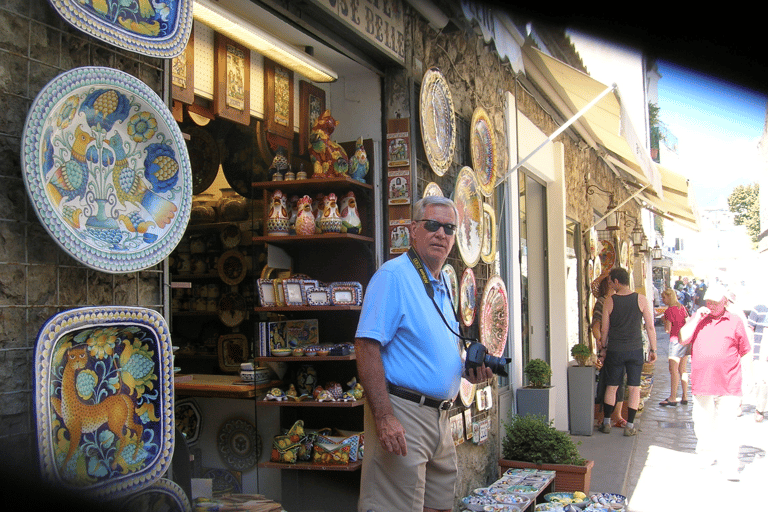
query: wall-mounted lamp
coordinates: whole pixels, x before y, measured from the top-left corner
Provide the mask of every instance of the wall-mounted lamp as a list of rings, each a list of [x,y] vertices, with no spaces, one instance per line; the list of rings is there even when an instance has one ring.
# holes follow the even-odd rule
[[[644,236],[644,232],[640,226],[636,225],[631,233],[631,237],[633,244],[634,248],[640,248],[642,244],[642,240]]]
[[[657,241],[655,245],[651,251],[652,259],[655,260],[661,260],[662,258],[662,250]]]
[[[292,70],[315,82],[332,82],[338,79],[337,73],[305,53],[289,45],[278,38],[260,29],[244,19],[224,9],[210,0],[194,0],[193,18],[206,25],[287,68]]]
[[[641,240],[641,244],[639,249],[638,252],[646,254],[651,251],[650,250],[648,243],[648,238],[644,235],[643,235]]]
[[[595,189],[609,196],[609,202],[606,213],[604,217],[606,224],[605,229],[611,231],[619,230],[619,222],[617,208],[613,193],[606,191],[595,185],[589,185],[587,189],[587,194],[591,195],[595,193]]]

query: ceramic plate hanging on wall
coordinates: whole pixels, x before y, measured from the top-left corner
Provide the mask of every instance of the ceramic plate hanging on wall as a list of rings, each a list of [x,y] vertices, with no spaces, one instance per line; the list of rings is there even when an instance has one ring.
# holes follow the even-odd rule
[[[466,379],[462,378],[460,388],[460,396],[461,400],[465,407],[470,407],[474,401],[475,397],[475,385],[470,382]]]
[[[121,48],[148,56],[169,59],[179,56],[185,50],[191,32],[193,19],[193,2],[186,0],[167,0],[160,2],[145,0],[104,0],[89,2],[82,0],[48,0],[62,18],[78,29],[100,40]]]
[[[608,240],[601,240],[602,249],[599,254],[599,258],[601,261],[601,269],[604,271],[608,271],[612,269],[616,261],[616,252],[614,243]]]
[[[223,424],[218,434],[217,441],[218,450],[224,461],[230,467],[238,471],[244,471],[249,469],[255,465],[261,454],[261,439],[254,425],[245,420],[239,419],[234,419]]]
[[[97,270],[114,273],[132,272],[156,265],[168,256],[180,241],[189,221],[192,197],[192,183],[188,152],[181,133],[170,112],[157,94],[135,77],[111,68],[85,67],[66,72],[53,79],[37,96],[26,119],[22,143],[23,175],[27,192],[43,226],[59,245],[75,259]]]
[[[454,113],[454,107],[447,81],[438,68],[431,68],[425,73],[422,83],[420,98],[420,121],[422,138],[429,164],[435,173],[440,176],[444,175],[452,162],[456,138],[456,127]]]
[[[462,276],[460,287],[460,315],[462,322],[465,326],[471,326],[474,320],[476,307],[476,282],[474,272],[471,268],[466,268]]]
[[[73,309],[56,314],[43,325],[37,339],[35,354],[35,405],[41,474],[56,486],[100,497],[116,498],[126,496],[149,486],[166,472],[171,461],[174,433],[172,346],[167,324],[161,315],[151,309],[106,306]]]
[[[206,128],[189,124],[183,128],[183,132],[189,135],[190,139],[186,143],[189,155],[192,175],[193,195],[200,194],[210,187],[217,175],[221,159],[219,147],[216,141]]]
[[[502,356],[507,341],[508,323],[509,319],[507,291],[504,283],[500,276],[496,275],[487,280],[481,302],[479,323],[480,341],[487,349],[489,353],[497,357]]]
[[[457,224],[456,243],[463,261],[470,268],[474,267],[480,259],[483,241],[483,221],[482,214],[483,210],[481,196],[478,190],[475,174],[470,167],[463,167],[458,175],[455,188],[454,199],[459,215],[459,219]]]
[[[627,241],[622,241],[620,247],[620,255],[619,253],[620,260],[620,266],[625,269],[628,269],[628,256],[629,254]]]
[[[164,511],[191,512],[192,508],[191,504],[184,490],[176,482],[162,477],[151,486],[115,504],[115,510],[128,512],[145,511]]]
[[[458,312],[459,304],[459,290],[458,277],[454,267],[450,264],[446,263],[442,268],[442,272],[445,276],[454,310],[456,312]]]
[[[424,187],[423,197],[434,196],[443,196],[442,190],[438,184],[434,182],[430,182]]]
[[[483,203],[483,240],[481,252],[481,258],[483,262],[490,264],[494,262],[496,256],[497,236],[497,230],[495,212],[492,206],[488,203]]]
[[[496,182],[497,176],[498,158],[494,130],[490,118],[485,110],[481,107],[477,107],[474,111],[471,123],[471,146],[472,164],[477,177],[480,189],[484,196],[489,197],[492,195]]]
[[[187,445],[192,446],[197,443],[202,427],[202,414],[196,401],[192,397],[180,400],[176,400],[174,409],[175,425],[184,436]]]

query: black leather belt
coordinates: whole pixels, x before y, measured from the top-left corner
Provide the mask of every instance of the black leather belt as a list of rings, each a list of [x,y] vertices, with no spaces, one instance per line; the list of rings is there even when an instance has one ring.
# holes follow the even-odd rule
[[[425,405],[442,411],[449,410],[453,404],[453,400],[438,400],[426,396],[388,383],[387,386],[389,393],[393,395],[419,404],[420,405]]]

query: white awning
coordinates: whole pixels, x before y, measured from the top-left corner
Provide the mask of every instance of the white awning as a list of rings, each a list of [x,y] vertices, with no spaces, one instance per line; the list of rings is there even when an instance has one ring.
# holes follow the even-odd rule
[[[573,123],[576,129],[592,147],[601,152],[606,160],[630,176],[642,186],[647,186],[659,197],[663,197],[663,193],[660,173],[645,147],[638,137],[626,111],[621,103],[617,88],[613,86],[613,94],[605,94],[599,101],[584,112],[580,112],[609,87],[586,74],[567,65],[543,53],[530,45],[525,45],[523,51],[526,73],[549,97],[569,120],[568,124]]]
[[[661,174],[662,186],[664,192],[663,199],[647,189],[640,192],[639,197],[651,211],[690,229],[694,231],[701,231],[698,223],[699,215],[697,206],[687,178],[670,170],[662,165],[656,165]]]

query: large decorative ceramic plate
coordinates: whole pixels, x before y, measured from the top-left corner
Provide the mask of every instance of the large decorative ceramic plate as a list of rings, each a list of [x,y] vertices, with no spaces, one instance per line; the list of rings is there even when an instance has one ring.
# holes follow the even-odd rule
[[[151,486],[115,504],[114,509],[123,512],[140,512],[153,511],[176,512],[191,512],[192,508],[191,504],[184,490],[176,482],[162,477]]]
[[[495,261],[497,244],[497,228],[494,208],[488,203],[483,203],[483,240],[481,252],[481,258],[483,262],[490,264]]]
[[[456,128],[452,98],[447,81],[438,68],[431,68],[425,73],[422,83],[420,98],[420,109],[421,133],[428,161],[434,172],[440,176],[444,175],[452,162],[456,138]]]
[[[478,189],[475,173],[468,167],[463,167],[460,171],[456,181],[454,199],[459,215],[456,237],[456,243],[463,261],[470,268],[474,267],[480,260],[483,243],[483,212],[482,199]]]
[[[625,269],[628,269],[628,258],[629,254],[627,241],[623,241],[620,246],[620,252],[619,256],[620,260],[620,266]]]
[[[476,174],[481,192],[487,197],[491,196],[497,180],[498,157],[493,126],[487,112],[481,107],[477,107],[474,111],[471,123],[471,152],[473,168]]]
[[[191,32],[193,4],[192,0],[165,0],[161,2],[145,0],[95,0],[91,2],[84,0],[48,0],[54,9],[70,24],[80,30],[100,40],[121,48],[148,56],[169,59],[180,55],[185,49]]]
[[[22,144],[23,174],[27,191],[39,219],[47,231],[62,248],[74,258],[94,269],[114,273],[132,272],[153,266],[165,259],[178,244],[188,224],[192,197],[191,172],[187,149],[181,133],[170,112],[157,94],[135,77],[111,68],[87,67],[70,70],[56,77],[37,95],[27,116]]]
[[[423,197],[434,196],[438,196],[442,197],[443,195],[442,190],[438,184],[434,182],[430,182],[424,187]]]
[[[217,444],[219,452],[225,463],[233,469],[240,471],[248,470],[255,465],[261,454],[261,440],[254,425],[245,420],[240,419],[236,419],[226,422],[220,429],[217,440]]]
[[[199,438],[200,433],[202,429],[202,414],[196,401],[192,398],[181,399],[176,401],[174,410],[175,422],[175,426],[183,435],[188,446],[192,446],[196,444]]]
[[[459,393],[461,400],[465,407],[470,407],[474,401],[475,397],[475,384],[473,384],[465,378],[461,379],[460,391]]]
[[[616,261],[616,250],[613,242],[606,240],[601,240],[602,247],[601,251],[599,255],[601,262],[601,269],[605,271],[609,271],[613,268]]]
[[[503,354],[507,339],[509,316],[507,291],[503,280],[496,274],[486,282],[481,302],[479,323],[480,341],[493,356],[499,357]]]
[[[462,276],[460,287],[460,315],[462,322],[465,326],[471,326],[474,320],[476,309],[476,282],[474,272],[471,268],[466,268]]]
[[[56,486],[99,497],[116,498],[129,495],[149,486],[163,475],[171,463],[174,439],[173,367],[171,339],[166,322],[156,311],[143,308],[105,306],[71,309],[54,315],[41,328],[35,348],[35,406],[41,474]]]
[[[459,286],[457,273],[451,264],[446,263],[442,268],[442,272],[446,279],[453,307],[455,312],[458,312],[459,304]]]

